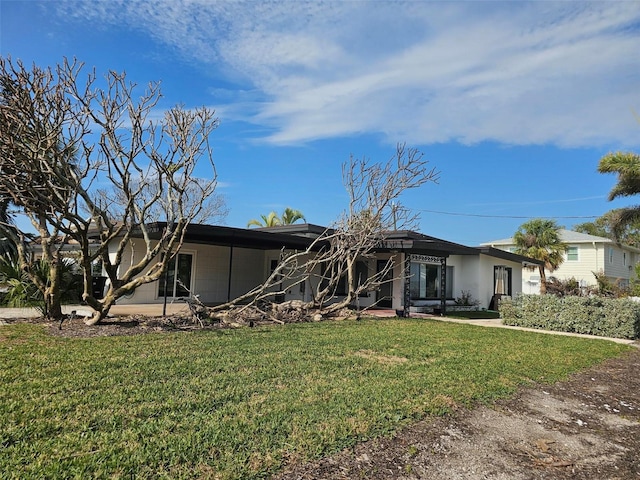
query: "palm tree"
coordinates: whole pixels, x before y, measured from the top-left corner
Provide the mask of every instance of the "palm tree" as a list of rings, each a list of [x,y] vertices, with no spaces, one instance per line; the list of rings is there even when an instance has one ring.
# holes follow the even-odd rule
[[[618,173],[618,181],[609,194],[608,198],[610,201],[616,198],[640,194],[640,155],[628,152],[616,152],[605,155],[599,162],[598,171],[601,173]],[[616,214],[611,220],[611,229],[616,239],[620,239],[624,232],[626,227],[632,224],[640,222],[640,205],[616,209]]]
[[[306,220],[302,212],[298,210],[287,207],[280,216],[274,211],[271,212],[267,215],[261,215],[261,220],[253,219],[248,222],[247,227],[255,226],[260,227],[271,227],[281,225],[289,225],[294,223],[299,220]]]
[[[247,227],[255,226],[260,227],[271,227],[276,226],[281,224],[280,219],[275,211],[271,211],[268,215],[261,215],[261,220],[253,219],[248,222]]]
[[[514,239],[516,246],[515,253],[529,257],[534,259],[543,261],[544,265],[539,265],[539,269],[541,284],[540,291],[541,295],[546,293],[546,275],[545,270],[552,272],[560,266],[564,260],[563,254],[567,249],[567,245],[562,242],[559,232],[560,228],[555,221],[543,219],[533,219],[521,225],[514,235]]]
[[[281,225],[289,225],[294,223],[299,220],[307,221],[303,214],[300,210],[293,209],[287,206],[280,217]]]

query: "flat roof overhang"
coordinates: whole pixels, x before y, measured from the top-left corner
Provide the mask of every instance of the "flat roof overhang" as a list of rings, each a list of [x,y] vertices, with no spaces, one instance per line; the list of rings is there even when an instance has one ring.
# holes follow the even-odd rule
[[[430,255],[434,256],[447,257],[451,255],[478,255],[477,249],[426,235],[412,231],[396,231],[388,233],[380,244],[378,251],[385,251],[392,252],[396,251],[414,254]]]
[[[231,227],[200,224],[189,224],[186,229],[185,236],[185,242],[190,243],[267,250],[279,250],[283,248],[293,250],[306,250],[314,243],[315,238],[304,235],[310,233],[317,234],[320,228],[314,225],[301,232],[299,226],[286,228],[262,229],[250,229]],[[453,255],[473,255],[484,254],[503,259],[521,263],[526,266],[543,264],[542,262],[509,252],[491,247],[470,247],[411,231],[396,231],[387,233],[374,249],[377,252],[385,252],[390,253],[401,252],[412,254],[446,257]],[[159,239],[160,233],[167,224],[163,222],[157,222],[148,225],[151,238]],[[314,246],[314,250],[318,250],[326,245],[326,241],[319,241]]]
[[[305,250],[312,244],[313,239],[306,237],[240,228],[199,224],[189,224],[186,229],[184,240],[187,243],[203,244],[265,250],[279,250],[283,248],[295,250]],[[162,222],[149,225],[151,238],[159,239],[160,233],[166,224]]]
[[[481,253],[506,260],[522,263],[524,266],[529,267],[543,265],[544,263],[543,261],[534,259],[524,256],[503,250],[488,246],[482,246],[477,248]]]

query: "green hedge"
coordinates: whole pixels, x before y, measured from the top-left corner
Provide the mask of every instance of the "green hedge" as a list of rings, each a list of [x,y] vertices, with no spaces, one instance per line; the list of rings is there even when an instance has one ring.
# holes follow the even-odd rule
[[[618,338],[636,339],[640,337],[640,304],[627,298],[581,297],[573,296],[559,297],[552,295],[523,295],[510,299],[503,299],[500,303],[500,314],[504,324],[531,328],[587,334]]]

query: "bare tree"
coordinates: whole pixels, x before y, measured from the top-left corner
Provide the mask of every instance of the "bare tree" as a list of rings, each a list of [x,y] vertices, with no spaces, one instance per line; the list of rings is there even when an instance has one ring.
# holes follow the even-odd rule
[[[20,265],[43,295],[45,315],[58,319],[62,314],[59,294],[59,269],[62,262],[61,251],[66,240],[58,226],[62,219],[58,212],[67,209],[71,202],[72,192],[66,187],[67,179],[60,183],[54,183],[57,173],[74,169],[74,146],[60,144],[64,124],[68,121],[67,107],[62,90],[53,85],[51,71],[36,70],[30,76],[23,67],[13,70],[10,62],[0,58],[1,75],[0,120],[2,127],[0,131],[0,191],[18,210],[25,213],[39,236],[40,257],[49,265],[49,280],[38,275],[27,235],[18,229],[7,229],[7,233],[16,246]],[[57,104],[64,108],[54,109]]]
[[[159,279],[182,245],[186,226],[202,214],[216,186],[216,174],[208,137],[219,123],[213,111],[204,107],[190,110],[177,106],[167,110],[161,118],[154,118],[153,113],[161,96],[158,83],[151,83],[137,99],[134,95],[136,85],[127,82],[125,74],[110,72],[105,77],[105,86],[101,89],[94,70],[81,82],[82,63],[65,61],[54,69],[26,68],[22,63],[0,58],[0,120],[4,126],[0,134],[0,159],[2,163],[0,193],[8,198],[31,220],[42,241],[42,256],[54,266],[60,261],[59,248],[70,240],[77,242],[84,281],[83,299],[97,312],[87,323],[96,323],[103,319],[117,299],[132,292],[139,286]],[[99,260],[109,280],[109,288],[103,299],[95,297],[92,288],[92,264]],[[162,232],[152,232],[150,226],[162,213],[167,223]],[[203,162],[209,179],[203,179],[199,169]],[[49,285],[48,295],[56,297],[56,289]],[[57,318],[61,313],[57,307],[50,315]]]
[[[398,144],[394,156],[385,163],[377,163],[365,158],[359,159],[352,157],[343,166],[343,182],[349,195],[349,205],[338,220],[310,243],[304,251],[283,251],[279,263],[264,284],[227,304],[211,308],[214,313],[248,301],[252,309],[261,302],[273,300],[274,296],[303,283],[311,294],[311,300],[304,305],[296,305],[298,309],[323,315],[338,311],[356,302],[360,294],[377,290],[385,282],[393,281],[393,257],[374,274],[358,277],[357,262],[374,256],[377,248],[384,248],[386,237],[395,230],[404,230],[414,228],[418,217],[400,203],[400,196],[408,190],[417,188],[428,182],[437,182],[439,175],[435,168],[430,168],[421,151]],[[273,305],[271,309],[275,314],[264,312],[276,318],[288,305]],[[344,282],[345,290],[343,295],[337,295],[338,285]],[[239,309],[250,308],[245,305]]]

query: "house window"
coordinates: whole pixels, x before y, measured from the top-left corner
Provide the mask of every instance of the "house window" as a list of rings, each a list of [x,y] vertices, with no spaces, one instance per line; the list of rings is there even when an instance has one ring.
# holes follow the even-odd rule
[[[503,266],[494,266],[494,294],[505,295],[512,296],[512,268]]]
[[[566,253],[567,255],[567,261],[577,261],[579,260],[578,253],[578,247],[576,246],[569,246]]]
[[[167,287],[166,292],[166,297],[185,297],[190,295],[193,259],[193,255],[186,253],[178,253],[169,263],[166,278],[166,283]],[[161,278],[158,283],[158,297],[165,297],[165,278]]]
[[[355,287],[363,284],[367,281],[368,277],[368,264],[363,261],[356,261],[355,272]],[[335,295],[339,295],[343,296],[347,295],[347,275],[345,274],[341,276],[341,277],[336,287]],[[361,292],[358,296],[367,296],[369,292]]]
[[[440,265],[412,262],[410,268],[410,292],[412,300],[427,299],[440,299],[440,273],[441,269]],[[446,287],[445,294],[447,298],[453,298],[453,266],[447,266],[446,275]]]
[[[611,265],[613,263],[614,255],[614,251],[613,247],[609,247],[608,252],[608,260]]]
[[[625,252],[623,252],[623,266],[627,266],[627,253]]]

